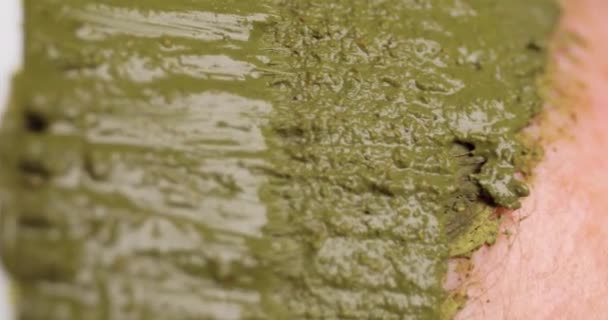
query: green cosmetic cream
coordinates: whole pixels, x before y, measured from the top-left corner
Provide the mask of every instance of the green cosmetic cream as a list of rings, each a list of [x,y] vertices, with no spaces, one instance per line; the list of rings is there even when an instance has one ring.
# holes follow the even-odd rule
[[[0,133],[0,197],[3,203],[1,241],[3,259],[19,288],[20,320],[148,320],[435,319],[450,318],[455,307],[442,286],[449,257],[466,255],[496,236],[498,222],[490,216],[495,207],[517,208],[529,189],[515,176],[535,153],[525,147],[519,133],[542,107],[535,84],[546,63],[546,41],[558,13],[553,0],[468,1],[454,0],[205,0],[25,0],[25,66],[15,79],[12,101]]]

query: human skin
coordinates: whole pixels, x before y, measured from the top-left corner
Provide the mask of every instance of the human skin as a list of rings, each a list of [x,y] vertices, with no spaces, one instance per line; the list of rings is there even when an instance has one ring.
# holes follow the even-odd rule
[[[552,75],[554,98],[549,100],[550,104],[534,130],[540,132],[546,155],[538,166],[532,184],[531,196],[525,200],[520,211],[502,213],[503,221],[502,232],[495,245],[480,249],[473,257],[473,267],[460,280],[469,300],[465,307],[457,316],[456,320],[492,319],[525,320],[564,319],[605,319],[608,315],[608,271],[608,215],[604,212],[608,204],[608,196],[604,195],[608,188],[608,127],[605,121],[608,117],[608,42],[608,21],[604,15],[608,10],[608,2],[601,0],[572,0],[564,2],[564,13],[558,34],[574,33],[578,35],[578,41],[567,41],[555,46],[553,59],[557,67]]]

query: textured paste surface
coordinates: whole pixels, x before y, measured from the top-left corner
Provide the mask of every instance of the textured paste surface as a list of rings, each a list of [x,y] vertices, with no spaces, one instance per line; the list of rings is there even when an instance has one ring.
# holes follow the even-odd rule
[[[3,258],[20,288],[21,320],[240,319],[437,319],[449,316],[454,308],[442,286],[449,256],[465,255],[495,237],[497,221],[490,217],[494,206],[516,208],[529,190],[514,175],[533,154],[517,136],[541,107],[534,80],[543,71],[545,40],[556,13],[552,0],[473,1],[445,0],[326,1],[152,0],[26,0],[25,68],[16,79],[12,103],[0,135]]]

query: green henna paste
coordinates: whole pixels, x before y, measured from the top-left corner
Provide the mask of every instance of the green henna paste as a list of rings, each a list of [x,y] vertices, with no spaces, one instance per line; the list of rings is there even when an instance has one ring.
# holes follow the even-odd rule
[[[483,244],[494,242],[499,223],[490,216],[495,207],[517,208],[529,190],[514,174],[528,171],[528,160],[536,153],[525,146],[519,133],[541,109],[535,81],[544,71],[546,41],[558,12],[552,0],[472,1],[434,0],[336,1],[144,0],[25,0],[25,68],[15,79],[13,99],[0,132],[3,259],[20,289],[21,319],[69,320],[176,319],[448,319],[461,301],[450,299],[442,286],[450,256],[466,256]]]

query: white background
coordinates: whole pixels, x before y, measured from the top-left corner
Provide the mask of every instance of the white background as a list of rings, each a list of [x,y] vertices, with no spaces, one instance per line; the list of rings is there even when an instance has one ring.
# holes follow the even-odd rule
[[[0,112],[4,112],[8,93],[10,89],[10,80],[13,74],[19,67],[21,60],[22,41],[21,24],[21,9],[19,0],[0,0]],[[0,273],[0,320],[7,320],[12,319],[12,314],[8,302],[7,281],[4,273]]]
[[[20,0],[0,0],[0,53],[1,57],[0,62],[0,93],[1,105],[0,110],[4,110],[7,95],[10,85],[10,78],[12,74],[17,68],[20,63],[21,53],[21,15]]]

